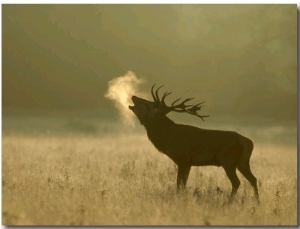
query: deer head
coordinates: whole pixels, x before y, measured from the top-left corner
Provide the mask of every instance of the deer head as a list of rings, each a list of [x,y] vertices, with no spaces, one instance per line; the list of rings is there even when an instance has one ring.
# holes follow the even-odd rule
[[[173,92],[165,92],[160,100],[159,95],[159,91],[163,86],[158,87],[154,93],[155,83],[151,89],[151,93],[154,101],[149,101],[145,99],[140,98],[136,96],[132,96],[132,100],[135,106],[129,106],[129,110],[130,108],[138,118],[142,124],[148,119],[154,117],[158,115],[165,115],[172,111],[182,113],[187,113],[199,117],[204,121],[204,117],[210,117],[207,115],[201,115],[197,113],[202,107],[204,102],[199,103],[195,105],[185,105],[194,98],[188,98],[179,103],[179,102],[182,99],[180,98],[176,100],[169,107],[165,102],[165,98]]]

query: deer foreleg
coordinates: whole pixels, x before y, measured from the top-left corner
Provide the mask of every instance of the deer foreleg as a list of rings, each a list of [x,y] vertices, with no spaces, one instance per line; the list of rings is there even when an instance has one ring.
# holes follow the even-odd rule
[[[224,168],[226,173],[232,185],[232,190],[231,194],[229,198],[230,203],[234,197],[235,196],[238,189],[240,185],[240,181],[238,177],[237,178],[236,169],[234,166],[227,166],[225,167]]]
[[[178,165],[177,183],[177,191],[181,191],[180,190],[185,188],[188,178],[191,167],[192,166],[184,165]]]

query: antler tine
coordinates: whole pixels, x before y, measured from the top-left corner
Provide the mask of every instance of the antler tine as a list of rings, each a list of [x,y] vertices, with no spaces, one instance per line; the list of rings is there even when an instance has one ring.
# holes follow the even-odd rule
[[[155,94],[156,94],[157,103],[158,101],[160,103],[162,101],[160,101],[158,93],[159,89],[163,87],[165,85],[161,85],[163,86],[158,87]]]
[[[190,108],[187,110],[194,112],[195,112],[201,109],[203,107],[199,105],[201,105],[205,102],[200,102],[202,103],[199,103],[195,105],[194,105]]]
[[[205,117],[209,117],[209,115],[201,115],[196,112],[198,111],[203,107],[199,105],[201,105],[205,102],[200,102],[202,103],[199,103],[195,105],[188,109],[186,109],[186,112],[192,115],[194,115],[201,118],[204,122],[205,121],[204,119]]]
[[[155,83],[151,88],[151,93],[155,103],[156,101],[157,103],[157,98],[156,98],[154,93],[153,90],[156,85]]]
[[[172,103],[172,107],[170,108],[174,109],[179,108],[184,109],[193,105],[185,105],[185,103],[195,98],[188,98],[186,99],[179,104],[177,105],[175,105],[176,102],[180,100],[181,99],[178,99]]]
[[[174,106],[176,102],[177,102],[182,98],[180,98],[176,100],[171,104],[172,108]]]
[[[205,115],[203,116],[196,113],[195,115],[201,118],[203,122],[204,120],[205,122],[204,118],[209,117],[211,116],[209,115]]]
[[[185,99],[182,103],[183,106],[184,104],[185,103],[189,101],[195,99],[193,98],[189,98]],[[192,105],[187,105],[190,106]]]
[[[161,100],[161,103],[164,105],[166,105],[164,101],[165,98],[173,92],[165,92]]]

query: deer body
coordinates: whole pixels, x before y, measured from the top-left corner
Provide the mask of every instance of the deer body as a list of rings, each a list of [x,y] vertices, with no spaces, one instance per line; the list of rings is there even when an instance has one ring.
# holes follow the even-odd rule
[[[232,186],[231,198],[235,195],[240,184],[240,182],[236,174],[236,168],[245,176],[254,188],[255,195],[258,201],[258,192],[256,179],[251,172],[249,162],[253,147],[253,142],[249,139],[235,132],[231,131],[211,130],[203,129],[192,126],[175,123],[166,116],[166,113],[174,110],[178,112],[186,111],[191,114],[196,115],[201,118],[208,116],[201,116],[193,110],[200,109],[198,105],[194,106],[188,110],[184,104],[189,99],[178,105],[170,107],[167,107],[164,102],[164,98],[171,93],[165,93],[160,102],[157,89],[155,96],[152,90],[154,102],[149,101],[135,96],[131,97],[135,106],[129,107],[136,115],[146,130],[149,139],[158,150],[168,156],[178,166],[177,181],[177,189],[185,188],[191,166],[204,166],[209,165],[218,166],[222,166],[231,182]]]

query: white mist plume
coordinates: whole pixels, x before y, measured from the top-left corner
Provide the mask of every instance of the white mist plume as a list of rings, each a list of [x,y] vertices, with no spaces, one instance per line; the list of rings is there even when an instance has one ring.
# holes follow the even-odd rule
[[[128,73],[123,76],[118,77],[113,79],[109,81],[108,86],[108,90],[106,94],[105,93],[105,98],[107,98],[113,101],[120,114],[122,122],[126,125],[133,126],[134,124],[134,118],[135,118],[133,113],[128,107],[131,103],[132,105],[131,97],[136,94],[138,90],[138,86],[142,83],[142,80],[138,79],[134,73],[130,71]]]

